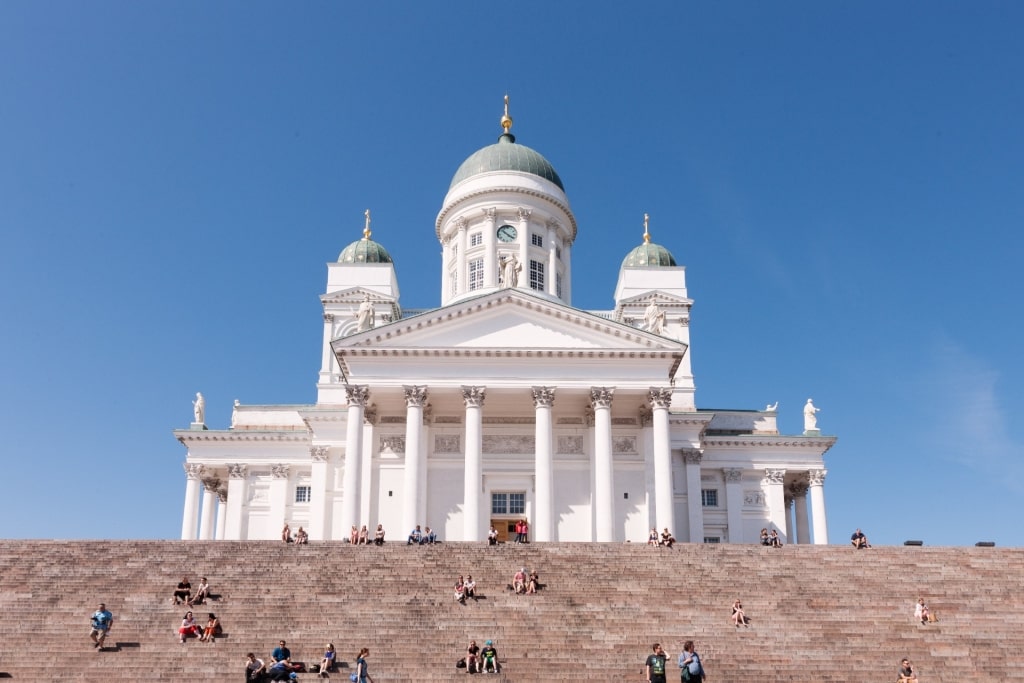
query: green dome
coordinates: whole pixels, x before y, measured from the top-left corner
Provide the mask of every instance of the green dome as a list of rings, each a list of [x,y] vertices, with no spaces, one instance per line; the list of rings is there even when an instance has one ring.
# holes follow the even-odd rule
[[[666,248],[650,242],[646,242],[630,251],[623,261],[621,267],[655,267],[676,266],[677,264],[671,253]]]
[[[339,263],[392,263],[392,259],[386,249],[380,244],[368,238],[362,238],[348,245],[341,253],[338,259]]]
[[[500,136],[497,143],[480,149],[465,160],[456,172],[450,184],[450,189],[459,183],[473,176],[487,172],[502,171],[514,171],[532,174],[548,180],[564,191],[565,189],[559,176],[551,164],[539,153],[528,147],[515,143],[515,137],[508,132]]]

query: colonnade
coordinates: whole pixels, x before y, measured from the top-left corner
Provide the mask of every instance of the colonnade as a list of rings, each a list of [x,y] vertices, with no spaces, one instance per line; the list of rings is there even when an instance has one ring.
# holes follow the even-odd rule
[[[376,416],[369,414],[370,389],[366,384],[346,387],[348,401],[340,501],[340,529],[330,530],[330,446],[311,445],[310,488],[313,493],[309,505],[308,532],[312,540],[347,537],[346,529],[371,523],[369,476],[373,427],[363,424]],[[227,464],[227,485],[201,464],[185,463],[186,485],[182,539],[241,539],[247,532],[244,506],[248,496],[248,465]],[[828,543],[823,487],[826,471],[819,469],[788,476],[784,469],[767,469],[762,482],[768,521],[776,526],[790,543],[811,543]],[[593,510],[591,541],[616,542],[615,498],[612,420],[615,387],[591,387],[585,420],[590,436],[592,477],[591,501]],[[554,478],[556,386],[533,386],[531,392],[534,408],[534,498],[530,517],[532,539],[539,542],[558,541]],[[488,389],[483,386],[461,386],[464,409],[463,538],[449,540],[483,541],[487,536],[489,501],[484,500],[483,473],[483,410]],[[402,501],[402,533],[425,518],[427,483],[427,428],[424,414],[431,394],[427,385],[406,385],[403,389],[406,404]],[[653,480],[648,502],[656,528],[676,530],[671,439],[669,417],[672,389],[652,387],[646,396],[650,410],[641,423],[648,432]],[[684,462],[689,542],[703,542],[705,531],[701,476],[703,450],[692,448],[677,449]],[[742,468],[724,468],[729,541],[742,542],[744,496]],[[268,494],[269,520],[285,520],[288,507],[290,465],[272,464]]]

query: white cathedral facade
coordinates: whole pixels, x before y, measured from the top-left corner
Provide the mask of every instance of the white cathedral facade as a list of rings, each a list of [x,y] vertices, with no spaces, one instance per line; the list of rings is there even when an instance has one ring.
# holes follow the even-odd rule
[[[369,211],[363,235],[329,264],[323,304],[323,343],[316,404],[303,405],[235,405],[229,429],[208,429],[200,404],[192,427],[173,432],[187,450],[182,539],[278,539],[284,524],[307,529],[310,540],[349,539],[352,527],[383,525],[391,542],[403,541],[415,525],[430,526],[441,541],[483,541],[493,524],[503,539],[517,519],[528,521],[530,541],[645,542],[650,528],[669,529],[680,542],[757,543],[761,528],[775,529],[790,543],[827,543],[824,454],[836,441],[812,428],[799,435],[780,435],[774,410],[698,410],[690,361],[690,309],[684,272],[667,249],[651,242],[646,224],[643,243],[627,254],[619,271],[612,310],[588,311],[572,307],[572,254],[578,227],[559,175],[542,155],[514,141],[506,104],[500,139],[472,154],[457,170],[434,225],[442,248],[441,302],[434,310],[403,311],[394,264],[384,247],[371,239]]]

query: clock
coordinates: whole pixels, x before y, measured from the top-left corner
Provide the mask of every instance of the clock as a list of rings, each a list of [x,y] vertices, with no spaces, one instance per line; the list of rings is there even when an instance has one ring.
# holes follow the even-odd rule
[[[503,242],[514,242],[517,236],[517,231],[515,227],[506,224],[501,226],[497,229],[497,239]]]

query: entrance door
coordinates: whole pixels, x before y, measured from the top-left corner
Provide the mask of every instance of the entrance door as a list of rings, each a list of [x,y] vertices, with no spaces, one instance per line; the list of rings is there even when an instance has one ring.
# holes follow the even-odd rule
[[[515,525],[517,520],[513,519],[496,518],[491,520],[491,525],[497,530],[498,543],[506,543],[515,539]]]

